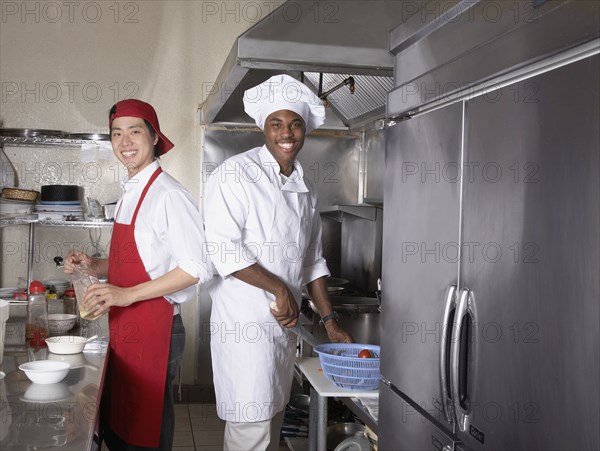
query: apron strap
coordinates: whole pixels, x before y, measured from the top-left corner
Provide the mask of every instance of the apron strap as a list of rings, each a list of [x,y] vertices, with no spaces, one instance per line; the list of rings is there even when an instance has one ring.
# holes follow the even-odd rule
[[[154,173],[153,173],[145,187],[141,195],[135,210],[131,221],[131,225],[135,224],[138,213],[138,212],[145,197],[150,187],[154,181],[162,172],[162,168],[158,167]]]

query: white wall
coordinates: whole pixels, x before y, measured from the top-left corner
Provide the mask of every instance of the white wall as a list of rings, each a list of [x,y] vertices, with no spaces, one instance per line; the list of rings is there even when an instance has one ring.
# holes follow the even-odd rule
[[[158,112],[162,130],[177,146],[162,159],[163,168],[180,180],[199,200],[201,176],[199,130],[196,112],[209,86],[215,79],[236,37],[276,7],[281,1],[23,1],[2,1],[0,5],[0,126],[6,128],[36,128],[61,130],[73,133],[90,132],[107,133],[107,112],[116,101],[132,96],[152,103]],[[86,153],[83,160],[79,149],[55,149],[6,147],[5,151],[17,171],[21,187],[33,189],[49,183],[75,183],[84,185],[85,194],[108,203],[119,195],[118,181],[122,174],[116,160]],[[34,267],[35,277],[40,279],[62,277],[62,272],[52,267],[51,258],[55,252],[64,251],[66,242],[89,247],[90,237],[87,231],[38,228],[37,238],[41,241]],[[1,229],[2,254],[0,286],[15,286],[26,271],[27,227]],[[184,383],[193,383],[196,303],[189,303],[183,312],[188,333],[184,370]],[[106,247],[105,232],[100,242]]]

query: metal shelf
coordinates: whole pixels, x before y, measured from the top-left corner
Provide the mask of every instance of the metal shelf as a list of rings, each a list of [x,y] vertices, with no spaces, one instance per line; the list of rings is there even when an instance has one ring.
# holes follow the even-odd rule
[[[42,226],[61,227],[97,228],[109,228],[113,226],[114,221],[102,220],[79,220],[75,221],[57,220],[40,220],[36,214],[25,215],[10,217],[0,218],[0,227],[15,226],[31,224],[37,224]]]
[[[83,144],[106,142],[110,142],[103,140],[93,140],[73,139],[54,137],[22,137],[0,136],[0,145],[7,145],[19,147],[55,147],[59,146],[68,147],[79,147]]]
[[[377,209],[382,207],[368,204],[357,204],[355,205],[336,205],[325,207],[319,212],[323,216],[329,217],[339,222],[343,221],[344,214],[348,214],[372,221],[377,221]]]
[[[17,216],[0,218],[0,227],[23,225],[30,224],[38,222],[38,217],[34,214],[32,215],[19,215]]]
[[[74,221],[58,220],[40,220],[36,223],[43,226],[60,227],[69,227],[92,228],[108,228],[112,227],[114,222],[111,220],[78,220]]]

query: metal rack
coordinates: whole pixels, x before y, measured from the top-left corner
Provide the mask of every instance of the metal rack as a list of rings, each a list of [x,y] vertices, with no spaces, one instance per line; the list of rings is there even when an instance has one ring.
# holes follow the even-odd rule
[[[27,277],[28,287],[32,279],[33,254],[35,230],[35,225],[38,224],[42,226],[59,227],[98,228],[109,228],[113,226],[113,221],[87,220],[70,221],[64,220],[40,220],[37,214],[24,214],[10,217],[0,218],[0,228],[11,226],[29,225],[29,234],[28,243],[29,247]],[[84,144],[96,143],[97,145],[101,142],[106,141],[101,139],[96,140],[90,139],[74,139],[57,136],[39,136],[33,137],[0,135],[0,148],[5,146],[24,147],[69,147],[73,148],[80,147]]]
[[[27,147],[31,146],[42,147],[54,147],[58,146],[69,147],[79,147],[83,144],[103,142],[105,140],[94,140],[74,139],[55,137],[44,136],[36,137],[0,136],[0,145],[7,145],[21,147]]]

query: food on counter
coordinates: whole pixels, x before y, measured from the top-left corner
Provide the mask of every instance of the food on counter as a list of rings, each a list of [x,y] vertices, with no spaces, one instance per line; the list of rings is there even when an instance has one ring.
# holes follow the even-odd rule
[[[373,356],[372,352],[368,349],[363,349],[359,351],[358,356],[360,358],[373,358]]]

